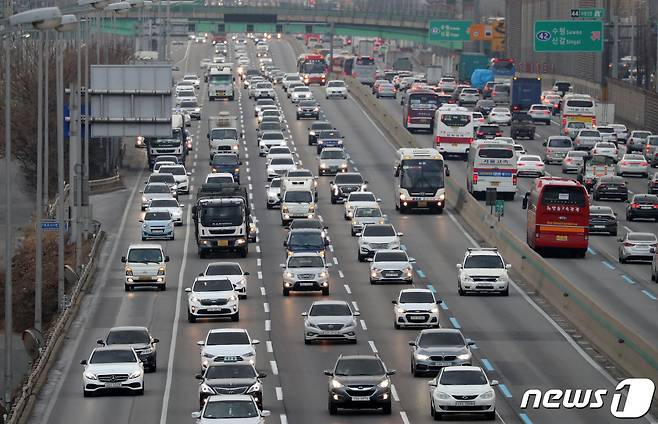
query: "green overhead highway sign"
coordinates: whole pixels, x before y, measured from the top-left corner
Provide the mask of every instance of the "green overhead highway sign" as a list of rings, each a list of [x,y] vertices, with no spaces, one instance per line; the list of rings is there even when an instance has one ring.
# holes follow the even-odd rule
[[[428,35],[429,42],[444,41],[469,41],[470,38],[469,28],[473,22],[469,21],[443,20],[434,20],[429,22]]]
[[[599,19],[603,18],[605,15],[605,9],[585,8],[581,8],[579,9],[571,9],[570,14],[571,18]]]
[[[534,52],[599,52],[603,51],[603,38],[604,32],[603,21],[535,21],[534,28]]]

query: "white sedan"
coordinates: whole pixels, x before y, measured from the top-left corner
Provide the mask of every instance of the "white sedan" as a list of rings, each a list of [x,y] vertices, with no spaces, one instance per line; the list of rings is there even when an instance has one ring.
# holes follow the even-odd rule
[[[183,224],[182,217],[182,209],[184,205],[179,204],[178,200],[173,198],[169,198],[165,199],[152,199],[147,208],[147,212],[161,212],[165,211],[171,213],[173,223],[178,226]]]
[[[609,142],[597,142],[594,146],[591,152],[592,155],[602,155],[611,157],[616,160],[618,159],[618,155],[619,151],[615,143]]]
[[[292,92],[290,97],[292,102],[295,103],[299,102],[301,100],[308,100],[313,99],[313,94],[310,88],[306,86],[300,86],[294,88]]]
[[[490,124],[509,125],[511,124],[511,113],[508,108],[504,107],[494,107],[491,111],[488,117],[488,121]]]
[[[520,155],[517,160],[517,175],[520,176],[543,177],[545,174],[545,165],[540,156],[534,155]]]
[[[616,165],[616,172],[618,176],[623,176],[629,174],[639,175],[645,178],[648,177],[648,172],[649,167],[648,163],[642,154],[630,154],[626,153]]]
[[[83,390],[83,396],[87,397],[96,392],[107,390],[126,390],[140,395],[144,395],[144,375],[143,364],[139,359],[132,347],[122,346],[112,346],[108,347],[100,347],[93,350],[89,358],[80,362],[85,367],[82,374]]]
[[[496,394],[492,387],[499,384],[495,379],[490,382],[486,374],[480,367],[472,366],[449,366],[443,368],[435,379],[429,382],[430,390],[430,413],[436,420],[440,420],[444,414],[466,413],[483,414],[487,420],[494,420],[496,416],[495,408],[496,400]],[[466,402],[460,400],[465,393],[469,394],[468,399],[473,399]]]
[[[200,78],[195,74],[185,74],[183,78],[184,81],[191,81],[196,89],[199,89],[200,87]]]
[[[326,83],[325,94],[326,98],[328,99],[332,97],[341,97],[347,100],[348,91],[344,81],[340,80],[331,80]]]

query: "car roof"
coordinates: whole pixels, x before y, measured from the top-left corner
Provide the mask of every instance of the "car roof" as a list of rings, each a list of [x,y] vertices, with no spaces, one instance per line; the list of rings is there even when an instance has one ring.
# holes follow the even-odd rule
[[[115,326],[117,327],[113,327],[108,330],[108,333],[114,331],[142,331],[149,332],[147,327],[141,326]]]
[[[247,333],[248,335],[248,331],[246,329],[238,328],[217,328],[213,329],[209,329],[208,334],[215,333],[232,333],[230,332],[239,333]]]
[[[216,262],[211,262],[207,264],[207,267],[215,265],[236,265],[240,266],[240,264],[239,262],[231,261],[214,261]]]
[[[149,248],[153,248],[162,249],[162,247],[160,244],[152,243],[140,243],[138,244],[133,244],[129,245],[128,249],[134,249]]]
[[[93,349],[92,354],[93,352],[102,351],[122,351],[129,350],[134,352],[133,348],[129,345],[123,344],[119,345],[112,345],[100,346]]]
[[[293,257],[322,257],[319,253],[315,252],[295,252],[287,259],[289,259]]]
[[[314,233],[321,234],[322,232],[322,230],[321,229],[311,228],[299,228],[295,229],[292,229],[289,234],[290,235],[292,235],[294,233]]]
[[[212,402],[245,401],[255,402],[254,398],[250,395],[244,395],[223,394],[219,395],[212,395],[207,398],[207,403]]]
[[[400,290],[400,294],[405,293],[432,293],[432,291],[428,289],[416,288],[407,288],[409,289],[404,289]]]
[[[591,207],[590,205],[590,214],[595,213],[614,213],[611,207],[609,206],[592,205]]]
[[[500,253],[496,250],[475,249],[469,249],[465,254],[465,256],[472,255],[481,255],[496,256],[500,256]]]
[[[231,281],[227,278],[221,278],[221,275],[209,275],[207,276],[197,276],[194,281],[213,281],[222,280]]]
[[[382,362],[380,358],[378,356],[372,355],[360,354],[357,354],[353,355],[341,355],[338,359],[338,360],[349,359],[363,359],[376,360]]]
[[[345,305],[349,306],[348,302],[343,300],[315,300],[311,305],[311,306],[320,305]]]
[[[449,366],[442,368],[443,372],[460,371],[479,371],[483,373],[484,375],[484,372],[481,367],[475,366],[465,366],[461,365],[463,366]]]
[[[461,334],[461,330],[453,328],[434,328],[432,329],[425,329],[421,330],[420,334],[441,333],[450,333]]]

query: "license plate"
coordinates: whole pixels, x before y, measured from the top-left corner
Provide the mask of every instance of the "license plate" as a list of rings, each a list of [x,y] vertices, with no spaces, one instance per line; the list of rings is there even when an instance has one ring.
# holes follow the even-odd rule
[[[234,356],[225,356],[224,359],[224,361],[228,362],[237,361],[238,359],[238,357]]]
[[[222,307],[212,306],[210,307],[209,307],[206,309],[210,312],[215,312],[219,311],[223,309]]]
[[[419,201],[418,204],[419,207],[427,207],[427,202],[425,201]]]
[[[595,225],[594,228],[601,229],[607,228],[603,225]]]
[[[352,396],[351,399],[353,401],[369,401],[370,399],[370,397],[368,396]]]
[[[409,319],[411,321],[425,321],[426,318],[423,316],[410,316]]]
[[[451,366],[452,364],[452,362],[448,361],[434,361],[433,364],[435,366],[445,367],[446,366]]]
[[[313,283],[307,282],[303,282],[298,284],[301,286],[305,286],[303,287],[312,286],[313,286]]]
[[[153,232],[156,233],[161,233],[164,231],[161,229],[154,229]]]
[[[108,388],[117,388],[121,387],[121,383],[117,382],[108,382],[110,383],[105,383],[105,387]]]
[[[556,238],[557,241],[566,241],[568,240],[568,236],[561,235],[557,235]]]
[[[229,245],[229,241],[227,240],[219,240],[218,242],[218,246],[225,247],[227,247]]]
[[[498,181],[493,181],[492,183],[491,181],[491,186],[495,187],[499,186],[500,182]]]
[[[475,402],[473,401],[456,401],[456,406],[475,406]]]
[[[652,209],[652,206],[641,206],[641,209]]]

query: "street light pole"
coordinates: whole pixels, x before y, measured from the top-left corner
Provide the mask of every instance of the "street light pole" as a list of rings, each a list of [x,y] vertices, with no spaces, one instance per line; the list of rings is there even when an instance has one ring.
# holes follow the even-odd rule
[[[62,35],[58,35],[56,42],[56,98],[57,102],[56,106],[57,126],[57,158],[58,190],[58,209],[57,216],[59,225],[58,238],[58,300],[59,310],[62,311],[64,307],[65,281],[64,269],[65,257],[64,234],[65,230],[64,185],[64,156],[63,123],[64,119],[63,110],[63,62]]]
[[[43,41],[44,37],[41,31],[39,35],[38,60],[37,108],[37,173],[36,212],[36,250],[35,254],[36,258],[35,264],[36,268],[35,273],[35,307],[34,326],[37,331],[42,331],[42,298],[43,276],[42,270],[43,250],[43,233],[41,229],[43,213],[43,182],[44,178],[43,171],[43,79],[43,53],[44,55]]]
[[[11,76],[11,37],[7,36],[4,41],[5,65],[4,79],[5,85],[4,110],[5,130],[5,222],[6,227],[5,238],[5,256],[4,261],[5,273],[4,277],[5,317],[4,329],[5,333],[5,362],[4,373],[5,387],[4,400],[6,411],[11,403],[12,371],[13,312],[12,303],[12,261],[13,257],[12,240],[12,213],[11,190],[12,185],[11,158]]]

